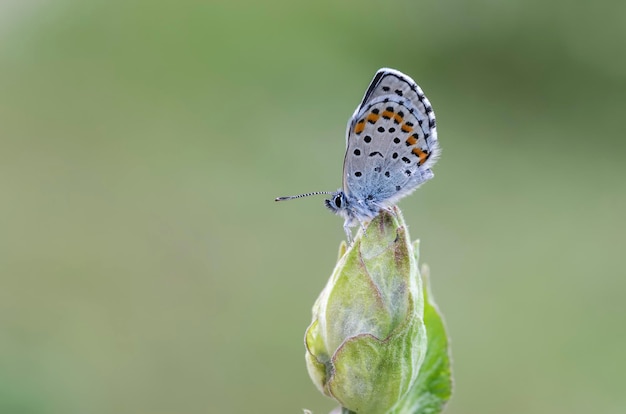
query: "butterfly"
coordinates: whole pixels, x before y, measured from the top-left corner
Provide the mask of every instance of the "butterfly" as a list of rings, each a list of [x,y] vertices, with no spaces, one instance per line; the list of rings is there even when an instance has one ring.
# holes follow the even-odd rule
[[[330,198],[325,200],[326,207],[344,218],[344,228],[349,244],[352,239],[351,227],[359,224],[363,227],[383,209],[389,209],[401,199],[411,193],[421,185],[434,177],[431,167],[436,163],[441,151],[437,138],[435,114],[429,101],[413,79],[398,70],[383,68],[377,71],[364,96],[348,123],[346,134],[346,150],[343,167],[343,187],[335,192],[323,191],[275,198],[280,201],[320,194],[331,194]]]

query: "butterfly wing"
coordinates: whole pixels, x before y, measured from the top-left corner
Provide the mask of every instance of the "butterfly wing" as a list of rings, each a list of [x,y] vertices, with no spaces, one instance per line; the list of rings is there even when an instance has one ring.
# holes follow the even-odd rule
[[[378,71],[367,90],[363,99],[348,123],[347,134],[347,148],[344,160],[344,175],[343,188],[345,193],[357,200],[374,202],[382,207],[391,205],[410,193],[423,183],[434,176],[430,168],[435,163],[440,151],[437,139],[435,116],[431,105],[418,85],[409,77],[395,70],[383,68]]]

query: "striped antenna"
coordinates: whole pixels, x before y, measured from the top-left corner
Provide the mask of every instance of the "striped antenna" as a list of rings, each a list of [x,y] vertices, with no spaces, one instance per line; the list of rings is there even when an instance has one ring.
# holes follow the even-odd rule
[[[318,192],[312,192],[304,194],[292,196],[288,196],[280,197],[276,198],[275,201],[282,201],[300,198],[314,195],[327,194],[333,194],[333,192],[324,191],[320,191]]]

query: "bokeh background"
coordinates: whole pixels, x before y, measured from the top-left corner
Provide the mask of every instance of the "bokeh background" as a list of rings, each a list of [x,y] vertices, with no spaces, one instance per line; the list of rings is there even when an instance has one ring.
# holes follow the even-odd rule
[[[304,407],[323,414],[336,405],[318,393],[305,372],[303,337],[312,305],[332,269],[343,233],[341,219],[324,210],[321,197],[276,204],[273,197],[315,190],[335,190],[341,183],[345,125],[377,69],[389,65],[416,78],[435,107],[443,155],[435,170],[436,178],[400,204],[413,236],[422,240],[422,260],[430,265],[434,293],[447,321],[453,345],[455,392],[447,413],[626,413],[626,288],[625,259],[626,207],[624,121],[626,110],[626,2],[606,0],[576,4],[565,1],[290,1],[2,0],[0,4],[0,413],[65,413],[298,413]]]

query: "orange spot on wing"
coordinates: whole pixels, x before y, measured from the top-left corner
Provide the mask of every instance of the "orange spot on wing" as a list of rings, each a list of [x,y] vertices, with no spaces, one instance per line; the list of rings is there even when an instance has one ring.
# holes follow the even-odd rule
[[[402,131],[407,133],[412,132],[413,128],[412,127],[405,124],[403,124],[401,128]]]
[[[389,119],[395,115],[394,112],[385,110],[382,114],[383,118],[388,119]]]
[[[396,124],[399,124],[403,122],[403,117],[398,114],[396,114],[392,117],[394,117],[394,120]]]
[[[354,131],[356,134],[360,134],[364,130],[365,126],[365,121],[363,120],[359,120],[361,121],[358,121],[354,129]]]
[[[367,117],[367,121],[371,123],[376,123],[378,120],[380,116],[380,115],[372,113],[369,113]]]
[[[411,146],[411,145],[415,145],[417,142],[417,140],[414,135],[411,135],[406,141],[407,144]]]
[[[420,165],[424,163],[428,157],[430,155],[429,154],[418,147],[414,147],[416,148],[413,148],[412,153],[418,156],[420,160],[419,163]]]

